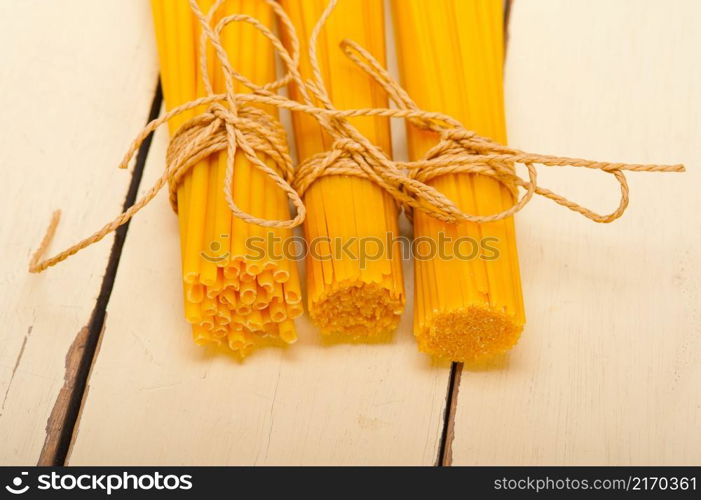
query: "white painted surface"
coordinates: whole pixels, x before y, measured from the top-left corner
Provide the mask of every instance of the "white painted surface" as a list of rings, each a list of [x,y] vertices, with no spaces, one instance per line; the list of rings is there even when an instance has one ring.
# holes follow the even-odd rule
[[[112,242],[111,237],[52,270],[38,276],[27,273],[29,257],[41,239],[54,209],[63,208],[63,219],[50,251],[57,251],[99,227],[121,209],[131,174],[115,168],[129,142],[146,120],[157,77],[157,66],[148,4],[139,0],[47,2],[35,0],[0,3],[0,168],[2,172],[0,210],[0,404],[0,465],[36,463],[44,442],[47,419],[64,380],[64,357],[76,334],[87,324],[98,294]]]
[[[438,365],[417,351],[411,330],[412,312],[410,299],[402,322],[391,343],[372,345],[326,345],[305,317],[297,321],[300,340],[286,350],[272,349],[258,351],[242,363],[227,355],[210,353],[192,343],[189,325],[183,320],[179,246],[176,220],[163,193],[131,224],[109,308],[104,337],[91,377],[78,432],[69,460],[71,465],[86,464],[433,464],[437,461],[449,375],[448,363]],[[149,186],[164,167],[165,132],[157,135],[148,160],[142,186]],[[407,297],[413,297],[412,264],[406,261],[404,270]],[[406,154],[403,133],[396,136],[395,153]]]
[[[410,314],[406,314],[394,342],[380,345],[322,345],[319,334],[306,319],[297,321],[300,341],[286,349],[259,350],[242,362],[228,355],[205,350],[192,342],[190,330],[183,317],[177,221],[168,204],[165,191],[131,224],[108,312],[102,345],[94,365],[76,439],[70,457],[70,464],[349,464],[372,463],[433,464],[437,457],[448,376],[448,366],[435,366],[416,349],[410,330]],[[148,186],[162,170],[166,139],[164,133],[157,136],[148,159],[143,184]]]
[[[701,204],[698,192],[701,176],[701,65],[697,64],[701,35],[701,4],[694,1],[516,0],[512,9],[506,72],[506,105],[511,144],[531,151],[635,162],[684,162],[689,170],[684,174],[630,174],[631,204],[623,219],[609,225],[597,225],[546,201],[537,200],[524,210],[517,222],[528,323],[519,346],[499,370],[462,373],[453,440],[453,464],[701,464],[701,268]],[[616,206],[616,183],[602,173],[561,171],[542,175],[546,184],[600,209]]]
[[[701,334],[698,199],[701,128],[701,67],[696,64],[701,6],[690,0],[669,5],[660,1],[516,0],[512,12],[507,68],[507,107],[511,144],[530,150],[617,160],[686,162],[688,174],[631,174],[632,203],[624,219],[609,225],[596,225],[545,201],[536,200],[517,218],[528,324],[521,343],[500,369],[463,372],[454,427],[453,464],[645,464],[701,463]],[[162,195],[131,224],[108,312],[105,330],[70,457],[70,464],[251,464],[434,463],[438,449],[448,375],[447,366],[434,366],[417,351],[410,331],[411,305],[392,344],[325,346],[305,319],[298,322],[301,341],[287,350],[261,350],[243,363],[195,346],[182,316],[177,222]],[[26,274],[26,264],[54,208],[65,209],[53,251],[96,228],[119,210],[130,176],[113,168],[131,138],[145,120],[157,72],[148,2],[75,1],[67,3],[9,2],[0,5],[1,58],[0,164],[4,174],[1,220],[0,393],[0,463],[35,463],[43,443],[46,421],[63,381],[65,352],[92,312],[112,238],[39,277]],[[604,174],[565,171],[542,174],[546,184],[602,210],[615,204],[616,186]],[[142,184],[147,187],[163,168],[165,135],[156,136]],[[407,296],[412,297],[411,272],[406,272]],[[93,21],[83,27],[79,13]]]

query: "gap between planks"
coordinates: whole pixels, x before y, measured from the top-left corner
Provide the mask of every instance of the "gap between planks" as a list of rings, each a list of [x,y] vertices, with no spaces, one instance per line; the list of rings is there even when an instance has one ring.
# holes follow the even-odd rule
[[[104,330],[106,310],[110,298],[129,226],[128,222],[116,230],[114,239],[101,285],[99,294],[87,325],[78,332],[66,355],[64,384],[58,395],[46,425],[46,436],[37,465],[42,466],[61,466],[65,464],[70,445],[76,430],[80,412],[87,388],[87,383],[94,358]],[[122,210],[125,211],[135,203],[153,136],[152,132],[144,141],[138,151]],[[160,81],[157,81],[154,94],[148,114],[147,123],[155,119],[159,116],[163,98]]]
[[[444,420],[436,465],[440,467],[452,465],[452,443],[454,436],[454,422],[463,368],[463,364],[452,362],[449,380],[444,413]],[[504,39],[504,55],[505,59],[508,52],[509,32],[509,22],[512,5],[514,0],[504,0],[504,19],[503,23]]]
[[[92,364],[103,333],[106,312],[119,264],[129,225],[128,223],[117,229],[99,295],[88,323],[77,335],[66,356],[66,372],[64,385],[59,394],[46,426],[46,439],[37,465],[64,465],[67,457],[71,442],[76,432],[80,410],[87,391],[87,382]],[[452,363],[446,397],[443,425],[436,464],[440,466],[450,466],[452,461],[451,443],[453,439],[454,419],[463,367],[461,363]],[[124,201],[123,210],[128,209],[135,202],[153,137],[153,132],[147,138],[139,149],[129,188]],[[148,122],[158,117],[163,99],[161,86],[158,81],[149,112]],[[505,0],[504,13],[504,32],[505,54],[508,47],[508,31],[509,15],[513,0]]]

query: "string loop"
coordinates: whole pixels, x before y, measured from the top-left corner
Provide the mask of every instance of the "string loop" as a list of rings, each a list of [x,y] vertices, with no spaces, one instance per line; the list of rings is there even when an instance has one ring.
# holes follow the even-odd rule
[[[316,54],[319,35],[338,0],[330,0],[310,36],[309,53],[313,79],[304,82],[300,72],[300,44],[292,22],[281,6],[274,0],[266,0],[288,42],[288,50],[272,31],[255,18],[242,14],[227,15],[212,27],[214,15],[226,0],[217,0],[207,14],[202,13],[196,0],[190,0],[190,6],[202,29],[200,44],[200,73],[207,95],[178,106],[146,125],[133,141],[118,168],[126,168],[146,138],[159,127],[180,115],[192,116],[200,109],[206,110],[189,119],[174,133],[167,151],[165,172],[137,202],[93,234],[48,259],[41,260],[54,235],[61,213],[55,212],[43,239],[30,260],[29,272],[38,273],[62,261],[86,247],[97,242],[127,222],[156,196],[162,187],[168,183],[171,207],[177,212],[177,190],[184,177],[194,165],[217,152],[226,151],[227,160],[223,190],[226,201],[233,215],[249,223],[269,227],[292,228],[302,223],[306,213],[302,197],[312,184],[323,176],[338,175],[366,178],[391,195],[410,217],[415,209],[449,223],[461,221],[490,222],[510,217],[523,208],[536,194],[547,198],[596,222],[610,222],[621,216],[628,205],[629,190],[623,171],[646,172],[684,172],[683,165],[651,165],[614,163],[528,153],[496,143],[465,128],[460,122],[445,114],[421,110],[371,54],[354,42],[344,39],[340,47],[346,56],[380,85],[397,108],[365,108],[341,110],[334,108],[325,86]],[[594,169],[613,175],[621,188],[620,205],[610,214],[601,215],[538,185],[536,165],[551,167],[576,167]],[[234,22],[247,23],[268,39],[287,71],[275,81],[259,86],[233,69],[220,38],[223,28]],[[289,220],[267,220],[246,213],[237,206],[232,194],[234,165],[237,152],[241,152],[250,163],[267,175],[290,200],[297,214]],[[439,141],[421,159],[410,162],[392,161],[384,151],[361,134],[348,120],[360,116],[403,119],[417,128],[438,133]],[[507,186],[515,196],[511,208],[495,214],[481,215],[464,213],[445,195],[429,184],[437,176],[460,173],[487,176]],[[261,109],[261,105],[310,114],[334,140],[332,149],[306,159],[295,170],[288,152],[284,131],[278,121]],[[209,79],[207,56],[208,42],[212,47],[224,78],[225,92],[216,95]],[[289,84],[299,93],[298,101],[276,94],[277,89]],[[516,164],[524,165],[528,173],[527,179],[517,176]],[[251,92],[235,92],[236,81]],[[518,199],[516,191],[520,188],[526,191]]]
[[[395,162],[395,166],[401,166],[407,170],[410,178],[420,181],[425,186],[438,176],[450,174],[477,174],[492,178],[503,184],[512,192],[514,201],[511,207],[495,214],[482,215],[470,214],[460,211],[450,199],[445,206],[440,218],[449,222],[464,221],[483,223],[496,221],[512,216],[523,208],[537,194],[580,214],[595,222],[606,223],[616,220],[623,214],[629,203],[629,190],[624,171],[651,172],[684,172],[683,165],[632,164],[603,162],[574,158],[528,153],[499,144],[466,128],[458,121],[446,115],[420,110],[411,98],[370,53],[353,41],[345,40],[340,44],[343,52],[382,87],[390,98],[404,114],[405,119],[417,128],[438,133],[440,138],[437,144],[428,151],[422,159],[412,162]],[[609,214],[601,215],[545,188],[538,185],[536,165],[551,167],[578,167],[601,170],[614,176],[620,187],[620,199],[617,208]],[[528,173],[528,180],[518,177],[514,166],[518,164],[524,165]],[[410,210],[416,205],[404,204],[407,215],[411,216]],[[519,199],[516,192],[519,187],[526,190]],[[433,193],[426,191],[425,196],[430,197]]]
[[[196,0],[190,0],[190,6],[202,29],[200,45],[201,77],[208,95],[182,104],[147,124],[131,144],[118,168],[126,168],[148,136],[161,126],[177,116],[189,114],[205,105],[208,110],[190,119],[174,133],[167,150],[165,171],[152,187],[133,205],[97,231],[50,258],[41,260],[55,234],[60,218],[60,211],[55,211],[41,243],[30,259],[29,272],[39,273],[102,239],[127,222],[153,199],[164,185],[169,184],[169,197],[172,208],[177,212],[177,190],[184,177],[194,165],[217,152],[227,150],[227,162],[223,189],[226,201],[233,215],[249,223],[267,227],[292,228],[302,223],[307,212],[301,198],[290,185],[293,175],[293,167],[282,126],[268,114],[253,105],[257,104],[278,105],[279,100],[274,91],[292,81],[301,82],[299,71],[299,44],[293,26],[280,6],[273,0],[265,0],[280,19],[283,28],[293,42],[291,51],[287,51],[280,40],[267,27],[251,16],[243,15],[226,16],[213,29],[211,25],[212,19],[225,0],[217,0],[206,15],[202,13]],[[242,22],[250,24],[270,41],[289,71],[281,78],[264,85],[255,84],[232,68],[220,38],[221,31],[232,22]],[[239,149],[249,162],[268,176],[288,197],[296,210],[296,216],[288,220],[269,220],[256,217],[241,210],[233,199],[232,191],[234,162]],[[212,44],[224,77],[226,91],[222,94],[215,94],[208,75],[207,56],[207,42]],[[234,79],[253,91],[250,95],[235,93]],[[262,157],[269,159],[274,166],[268,166]]]

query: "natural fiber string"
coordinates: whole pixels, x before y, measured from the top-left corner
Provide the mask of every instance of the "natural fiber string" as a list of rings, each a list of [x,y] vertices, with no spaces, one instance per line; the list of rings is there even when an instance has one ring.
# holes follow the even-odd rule
[[[604,162],[575,158],[528,153],[502,145],[468,130],[452,118],[435,113],[423,113],[403,89],[374,58],[371,54],[352,41],[345,40],[340,44],[344,53],[377,82],[381,86],[400,109],[419,112],[418,116],[407,118],[417,127],[440,134],[440,141],[427,152],[422,160],[397,164],[407,169],[411,177],[425,183],[437,177],[448,174],[469,173],[490,176],[505,184],[515,195],[517,186],[527,190],[510,208],[498,213],[484,216],[460,213],[456,220],[482,223],[496,221],[513,215],[519,211],[537,194],[549,199],[596,222],[607,223],[616,220],[623,214],[629,203],[629,188],[623,171],[648,172],[685,172],[684,165],[635,164]],[[609,214],[601,215],[545,188],[538,186],[536,164],[552,167],[579,167],[600,170],[614,176],[620,185],[621,196],[618,207]],[[519,177],[514,169],[516,164],[525,165],[528,171],[528,181]]]
[[[190,0],[191,7],[202,26],[201,61],[206,69],[206,41],[212,44],[225,77],[226,93],[214,95],[206,70],[201,73],[208,95],[181,105],[148,124],[133,141],[119,167],[126,168],[147,136],[175,116],[202,106],[210,106],[206,112],[195,117],[176,131],[169,145],[164,173],[147,193],[131,207],[95,233],[51,258],[40,261],[57,228],[60,212],[55,212],[40,246],[30,260],[29,272],[41,272],[100,240],[126,222],[151,201],[166,183],[170,184],[171,204],[177,211],[176,189],[183,177],[193,165],[215,152],[228,150],[225,195],[233,215],[247,222],[268,227],[295,227],[304,220],[305,210],[301,197],[313,182],[324,175],[345,175],[365,177],[384,189],[409,212],[415,208],[447,222],[465,221],[486,222],[498,220],[511,216],[520,210],[538,193],[597,222],[611,222],[622,215],[629,201],[628,187],[623,171],[668,172],[684,172],[683,165],[650,165],[598,162],[581,159],[527,153],[495,143],[468,130],[456,120],[444,114],[420,110],[403,89],[369,53],[353,42],[345,41],[340,46],[346,55],[380,85],[398,107],[339,110],[334,108],[325,89],[316,54],[316,42],[323,26],[338,1],[330,1],[311,35],[309,53],[314,80],[304,83],[299,72],[299,40],[288,16],[275,0],[265,0],[278,18],[290,41],[291,51],[285,49],[278,37],[256,19],[245,15],[226,16],[213,28],[210,23],[214,13],[225,0],[218,0],[206,16],[201,12],[195,0]],[[621,200],[617,209],[609,215],[600,215],[538,185],[535,164],[547,166],[567,166],[597,169],[614,175],[621,187]],[[252,25],[271,41],[288,72],[281,78],[262,86],[254,84],[231,68],[219,36],[223,28],[231,22],[245,22]],[[234,156],[239,147],[246,158],[270,177],[289,197],[297,212],[293,219],[282,221],[260,219],[240,210],[231,195]],[[525,188],[526,193],[505,211],[485,216],[466,214],[444,195],[426,183],[435,177],[452,173],[469,173],[491,176],[515,191],[517,186]],[[361,134],[346,119],[360,116],[376,116],[405,119],[418,127],[438,133],[441,139],[421,160],[410,162],[394,162],[379,148]],[[248,104],[264,104],[313,115],[335,140],[332,150],[307,159],[294,172],[281,126],[271,116]],[[290,82],[298,86],[303,103],[275,94],[275,90]],[[240,95],[234,92],[233,79],[242,83],[253,92]],[[519,178],[514,170],[517,163],[526,165],[529,180]],[[269,157],[281,172],[269,167],[258,158],[259,154]]]
[[[153,131],[174,117],[202,106],[209,106],[208,110],[187,122],[175,132],[169,144],[166,156],[166,169],[162,175],[143,197],[113,220],[91,235],[50,258],[41,260],[55,234],[60,218],[60,211],[55,211],[41,243],[30,259],[29,272],[38,273],[64,260],[90,245],[99,241],[128,221],[154,198],[165,184],[169,184],[171,207],[177,212],[177,189],[185,174],[198,162],[219,151],[227,150],[226,181],[224,187],[225,197],[233,215],[249,223],[267,227],[290,228],[301,224],[305,216],[305,208],[300,196],[290,185],[293,174],[292,161],[288,152],[284,130],[279,123],[262,110],[245,104],[265,104],[279,106],[270,90],[284,86],[293,78],[301,82],[297,69],[299,57],[298,48],[291,56],[270,30],[253,17],[244,15],[226,16],[213,30],[210,23],[215,13],[225,0],[218,0],[205,17],[194,0],[189,4],[203,28],[201,53],[206,55],[206,41],[212,43],[225,78],[226,93],[214,94],[206,69],[206,60],[203,60],[202,78],[208,95],[183,104],[147,124],[131,144],[119,167],[126,169],[143,142]],[[290,73],[275,81],[259,87],[232,69],[219,35],[224,27],[231,22],[245,22],[252,25],[272,42]],[[242,211],[236,206],[231,193],[234,158],[239,147],[248,160],[272,179],[288,196],[296,210],[296,217],[285,221],[262,219]],[[235,94],[233,86],[233,79],[240,81],[251,90],[252,94]],[[282,10],[274,0],[265,0],[279,16]],[[290,30],[289,37],[297,39],[290,21],[282,24]],[[266,155],[277,167],[269,167],[258,155]]]
[[[276,90],[290,82],[290,73],[275,81],[262,86],[255,84],[244,76],[233,70],[220,38],[222,30],[232,22],[248,23],[269,39],[280,54],[286,52],[283,46],[269,29],[253,16],[235,14],[223,17],[212,30],[211,20],[225,0],[218,0],[206,16],[200,10],[197,0],[190,0],[191,9],[203,28],[200,46],[201,73],[206,93],[211,96],[214,92],[208,74],[206,45],[208,40],[213,46],[224,75],[226,104],[214,103],[210,109],[213,123],[217,122],[221,130],[212,130],[207,120],[200,120],[198,116],[190,126],[203,141],[211,141],[219,135],[219,143],[225,136],[227,153],[224,186],[225,199],[233,215],[249,223],[270,227],[295,227],[304,220],[305,208],[299,196],[289,184],[293,174],[292,161],[288,153],[285,132],[281,124],[259,109],[250,107],[239,108],[234,87],[234,79],[238,80],[248,88],[264,97],[272,90]],[[253,216],[240,210],[233,199],[232,188],[235,157],[239,147],[250,162],[271,178],[282,191],[286,193],[296,209],[296,217],[287,221],[268,220]],[[194,143],[194,151],[206,149],[197,146],[197,142],[189,141],[187,136],[180,152]],[[283,175],[260,159],[261,154],[271,159]],[[280,8],[275,2],[267,2],[279,12]],[[182,160],[182,155],[173,154],[174,161]],[[288,67],[294,67],[294,60],[290,59]]]
[[[335,140],[331,150],[309,157],[298,167],[293,185],[301,196],[320,176],[341,175],[365,177],[379,185],[401,204],[410,218],[412,208],[417,208],[430,215],[446,222],[468,221],[482,223],[504,219],[520,211],[537,193],[596,222],[610,222],[620,217],[628,206],[629,190],[623,171],[668,172],[684,172],[683,165],[631,164],[602,162],[573,158],[528,153],[501,145],[468,130],[458,121],[446,115],[421,110],[404,90],[388,73],[370,53],[352,41],[342,40],[341,50],[384,89],[398,109],[364,109],[350,110],[342,116],[333,108],[326,90],[316,54],[317,41],[322,28],[339,0],[330,0],[310,36],[309,52],[313,81],[306,84],[328,112],[330,116],[316,115]],[[620,185],[621,195],[618,207],[611,214],[601,215],[545,188],[538,186],[536,164],[547,166],[566,166],[596,169],[612,174]],[[395,162],[348,123],[346,118],[370,115],[404,118],[419,128],[439,133],[439,142],[427,152],[422,160],[411,162]],[[515,202],[510,208],[498,213],[484,216],[464,213],[450,200],[426,183],[439,176],[457,173],[469,173],[490,176],[507,186],[514,195]],[[515,164],[523,164],[528,172],[528,181],[516,175]],[[517,198],[517,186],[526,189],[521,198]],[[407,169],[409,176],[405,176],[401,169]]]
[[[406,175],[401,166],[391,160],[384,151],[361,134],[347,119],[351,117],[379,115],[384,111],[398,117],[403,110],[385,110],[369,108],[365,109],[350,110],[345,114],[334,108],[325,86],[317,55],[317,46],[319,37],[324,26],[337,4],[337,0],[331,0],[315,25],[310,36],[308,55],[312,73],[312,81],[304,83],[307,88],[321,104],[327,114],[314,113],[318,121],[334,140],[331,150],[314,155],[303,161],[298,167],[293,185],[299,194],[303,195],[310,186],[322,176],[335,175],[357,176],[366,178],[381,187],[402,206],[407,208],[417,208],[434,217],[453,220],[460,212],[453,202],[437,190]],[[311,105],[311,101],[307,96],[305,103]]]

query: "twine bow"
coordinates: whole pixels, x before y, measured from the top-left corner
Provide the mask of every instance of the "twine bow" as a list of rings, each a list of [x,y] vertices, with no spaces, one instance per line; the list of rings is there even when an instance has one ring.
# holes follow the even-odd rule
[[[165,171],[143,197],[113,220],[91,235],[50,258],[42,260],[43,255],[54,236],[60,219],[60,211],[55,211],[40,245],[30,259],[29,272],[38,273],[64,260],[90,245],[99,241],[126,223],[155,197],[165,184],[169,185],[169,197],[172,208],[177,212],[177,190],[185,174],[198,162],[219,151],[227,150],[227,160],[224,184],[224,196],[233,215],[247,222],[261,226],[291,228],[303,223],[306,211],[300,196],[290,185],[293,175],[293,165],[288,151],[284,130],[277,120],[253,105],[258,104],[280,105],[275,91],[292,80],[301,81],[297,68],[299,63],[299,47],[297,42],[289,53],[277,37],[257,19],[247,15],[237,14],[223,17],[213,29],[211,20],[225,0],[217,0],[206,16],[199,8],[197,0],[190,0],[190,6],[202,28],[200,47],[201,76],[207,95],[183,104],[147,124],[134,140],[119,165],[123,169],[127,168],[141,145],[152,132],[175,117],[203,107],[207,110],[191,119],[176,131],[168,146]],[[221,31],[231,22],[241,22],[250,24],[270,40],[290,72],[277,80],[263,85],[257,85],[233,69],[220,39]],[[252,165],[264,172],[289,198],[296,210],[295,218],[287,220],[267,220],[246,213],[237,206],[232,196],[232,185],[235,157],[239,149]],[[224,94],[215,94],[209,78],[207,63],[207,42],[211,43],[224,76],[225,90]],[[282,26],[290,30],[290,39],[296,39],[294,29],[280,6],[273,0],[264,0],[283,21]],[[250,94],[235,93],[233,81],[238,81],[251,90]],[[270,168],[262,158],[268,158],[275,166]]]
[[[330,150],[312,156],[301,163],[297,169],[293,185],[301,196],[320,176],[341,175],[366,178],[384,190],[407,211],[417,208],[434,217],[445,220],[455,220],[454,216],[459,210],[447,197],[434,188],[418,180],[406,175],[402,165],[390,159],[384,151],[365,137],[347,119],[362,116],[400,116],[401,110],[369,108],[342,111],[334,108],[325,86],[317,55],[317,46],[320,33],[337,4],[337,0],[331,0],[315,25],[309,39],[309,58],[313,79],[300,85],[303,101],[310,106],[315,106],[309,94],[316,98],[320,108],[311,112],[330,136],[335,140]],[[364,63],[354,56],[350,57],[357,65],[375,79],[377,74],[373,70],[373,66],[383,71],[378,62],[363,49],[354,44],[366,56],[369,64]],[[390,89],[390,96],[394,94],[394,89]]]
[[[422,187],[437,177],[448,174],[468,173],[488,176],[500,182],[513,192],[514,204],[504,211],[487,215],[468,214],[460,211],[452,201],[444,205],[442,199],[433,198],[434,192],[423,191],[424,199],[429,199],[434,206],[439,206],[441,210],[435,217],[448,222],[467,221],[479,223],[493,222],[512,216],[519,211],[537,194],[580,214],[595,222],[606,223],[616,220],[623,214],[629,203],[629,188],[623,171],[648,172],[685,172],[684,165],[636,164],[604,162],[575,158],[529,153],[502,145],[465,128],[460,122],[447,115],[421,110],[403,89],[376,60],[371,54],[354,42],[345,39],[340,45],[343,52],[382,87],[398,108],[397,113],[388,113],[387,116],[403,117],[417,127],[439,133],[440,140],[420,160],[409,162],[395,162],[395,166],[407,169],[410,178],[419,181]],[[537,184],[536,164],[551,167],[578,167],[599,170],[614,176],[620,187],[621,196],[617,208],[609,214],[601,215]],[[528,173],[528,180],[518,176],[515,167],[518,163],[524,165]],[[526,190],[521,197],[517,198],[517,186]],[[406,204],[405,208],[407,212],[416,205]]]
[[[501,145],[468,130],[458,121],[444,114],[421,110],[372,55],[353,42],[345,40],[340,45],[345,54],[384,89],[397,108],[369,108],[342,110],[335,109],[326,91],[316,55],[317,38],[338,0],[331,0],[316,25],[310,38],[309,56],[312,67],[312,81],[303,82],[299,69],[300,52],[299,41],[291,21],[280,5],[273,0],[264,0],[273,11],[289,41],[289,50],[267,27],[251,16],[239,14],[224,17],[212,28],[212,18],[225,0],[218,0],[205,16],[195,0],[190,0],[190,5],[202,28],[200,47],[201,76],[207,96],[180,105],[148,124],[133,141],[119,166],[126,169],[145,139],[156,129],[176,116],[204,108],[204,112],[189,120],[175,132],[168,147],[165,172],[140,200],[99,230],[51,258],[40,260],[55,234],[61,212],[55,212],[43,239],[29,263],[29,272],[38,273],[60,262],[111,233],[124,224],[153,199],[165,184],[169,184],[171,206],[177,211],[177,189],[185,174],[196,164],[214,153],[226,150],[227,158],[223,193],[233,216],[259,226],[291,228],[301,224],[306,214],[301,196],[321,176],[342,175],[367,178],[391,195],[410,215],[414,208],[447,222],[468,221],[480,223],[503,219],[519,212],[537,193],[596,222],[610,222],[621,216],[628,205],[629,193],[624,171],[683,172],[683,165],[650,165],[613,163],[528,153]],[[614,176],[620,185],[621,197],[618,208],[608,215],[600,215],[537,184],[537,164],[550,167],[570,166],[601,170]],[[232,68],[220,39],[220,32],[231,22],[249,23],[269,40],[287,71],[280,79],[258,86]],[[237,206],[231,192],[235,159],[238,150],[287,194],[297,214],[289,220],[266,220],[246,213]],[[439,133],[440,140],[422,159],[411,162],[395,162],[349,123],[348,118],[374,116],[404,119],[417,127]],[[497,214],[477,215],[464,213],[448,198],[428,183],[437,176],[456,173],[467,173],[488,176],[506,185],[514,194],[514,205]],[[283,129],[275,119],[257,106],[262,104],[312,115],[334,139],[332,150],[309,157],[295,171],[288,152]],[[224,75],[225,93],[216,95],[208,78],[207,41],[213,48]],[[295,85],[301,97],[300,102],[278,95],[276,90],[290,83]],[[528,180],[518,177],[515,164],[524,164],[528,172]],[[249,89],[251,93],[235,93],[235,80]],[[519,187],[526,191],[520,198],[515,198]],[[263,159],[267,159],[275,166],[269,167]]]

